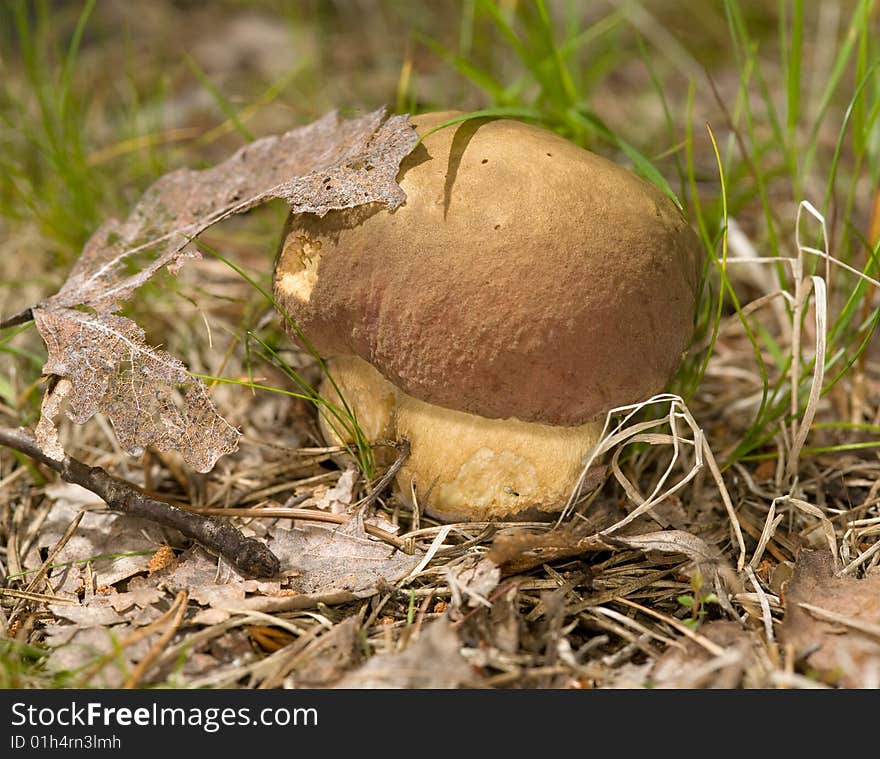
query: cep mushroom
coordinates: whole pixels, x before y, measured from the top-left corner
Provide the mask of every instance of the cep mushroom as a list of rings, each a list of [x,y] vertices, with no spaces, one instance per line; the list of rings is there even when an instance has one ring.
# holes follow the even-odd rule
[[[468,121],[433,132],[402,162],[398,178],[407,202],[393,213],[375,206],[332,212],[320,218],[310,214],[291,215],[276,263],[275,288],[278,301],[327,362],[329,371],[369,441],[408,439],[411,453],[396,477],[400,497],[408,501],[413,488],[426,512],[442,520],[485,520],[517,518],[561,510],[600,434],[605,413],[615,406],[642,401],[667,386],[691,338],[701,262],[701,243],[676,206],[660,190],[625,169],[546,130],[511,120]],[[420,135],[457,114],[445,111],[411,119]],[[329,443],[350,442],[323,419],[322,430]],[[324,380],[320,392],[338,403],[334,387]]]

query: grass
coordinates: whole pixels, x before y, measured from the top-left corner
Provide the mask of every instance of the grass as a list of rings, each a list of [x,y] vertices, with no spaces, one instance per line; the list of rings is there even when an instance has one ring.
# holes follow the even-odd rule
[[[318,366],[340,400],[339,404],[330,402],[299,372],[286,361],[276,349],[254,332],[247,332],[247,339],[255,341],[259,346],[261,359],[277,367],[301,391],[296,393],[255,383],[202,375],[202,379],[213,382],[226,382],[253,389],[280,393],[305,400],[314,405],[340,440],[344,448],[357,464],[362,474],[370,481],[375,475],[376,469],[373,454],[373,444],[369,441],[358,423],[357,417],[329,369],[325,360],[289,314],[268,290],[238,265],[200,241],[199,248],[218,259],[254,288],[271,307],[280,314],[289,332],[295,335]]]
[[[410,47],[389,53],[400,74],[381,96],[404,112],[456,106],[469,118],[506,117],[536,122],[590,149],[613,157],[671,195],[697,230],[706,252],[693,344],[670,388],[687,406],[659,402],[633,411],[631,433],[615,429],[627,450],[614,461],[622,475],[606,487],[618,494],[647,493],[637,516],[680,499],[694,508],[723,501],[730,523],[712,534],[728,556],[793,563],[789,545],[831,531],[841,556],[863,574],[875,565],[873,485],[879,433],[872,338],[877,324],[880,240],[880,42],[877,0],[816,4],[793,0],[769,4],[726,0],[704,13],[705,37],[678,43],[675,18],[650,2],[615,3],[586,14],[577,2],[464,0],[452,25],[412,24]],[[33,234],[49,265],[21,271],[0,268],[0,293],[16,294],[22,280],[45,294],[52,291],[100,220],[126,212],[138,191],[171,166],[201,166],[213,149],[260,135],[260,116],[289,98],[300,71],[322,82],[338,74],[311,65],[254,86],[250,99],[225,91],[223,82],[191,55],[182,75],[214,105],[210,123],[169,129],[160,116],[173,94],[160,69],[143,79],[126,73],[128,97],[121,106],[91,90],[84,55],[99,8],[93,1],[77,5],[62,36],[57,35],[48,3],[12,2],[0,10],[3,50],[13,50],[0,97],[0,223],[12,238]],[[347,404],[327,404],[292,352],[277,321],[262,318],[277,307],[268,287],[269,244],[255,254],[249,242],[229,253],[222,232],[199,244],[237,284],[227,298],[183,277],[170,288],[160,280],[130,307],[167,328],[168,348],[196,354],[193,370],[231,407],[251,393],[305,401],[321,409],[356,441],[350,451],[368,480],[377,473],[372,451]],[[610,551],[590,555],[598,591],[567,590],[568,619],[611,641],[597,646],[605,662],[627,661],[620,651],[658,658],[660,644],[726,615],[724,594],[708,581],[672,576],[651,559]],[[358,639],[365,655],[392,648],[429,615],[426,598],[449,598],[447,562],[460,544],[484,551],[478,527],[422,529],[388,505],[383,512],[419,533],[438,557],[412,585],[373,607],[361,606]],[[33,424],[39,412],[41,347],[27,326],[0,333],[0,407],[6,423]],[[761,621],[768,658],[779,663],[765,683],[783,683],[782,655],[771,640],[783,607],[757,560],[736,608]],[[0,648],[0,685],[60,684],[41,669],[42,648],[7,640]],[[189,301],[198,305],[216,333],[228,336],[229,350],[222,360],[193,340],[191,326],[149,313]],[[546,561],[527,575],[517,602],[530,622],[549,622],[540,594],[558,586],[558,562]],[[492,683],[562,682],[530,662],[514,680],[498,661]],[[699,433],[719,462],[707,476],[697,473]],[[652,420],[671,425],[692,421],[693,440],[645,426]],[[248,239],[263,237],[276,218],[256,216]],[[788,517],[766,541],[761,536],[779,510]],[[107,439],[85,435],[87,450],[107,449]],[[3,454],[0,486],[18,462]],[[222,499],[219,474],[211,481],[209,499]],[[327,10],[321,28],[344,23]],[[583,607],[598,592],[612,600]],[[380,627],[380,609],[397,627]],[[869,493],[850,509],[850,493]],[[382,9],[399,13],[404,6],[389,1]],[[640,108],[651,118],[627,120]],[[845,483],[843,496],[832,495],[837,482]]]
[[[611,63],[606,36],[622,22],[620,10],[611,14],[585,30],[572,23],[566,24],[563,38],[558,39],[545,0],[515,5],[515,13],[507,13],[496,0],[476,0],[473,13],[464,17],[461,22],[473,28],[482,14],[489,19],[500,40],[513,52],[522,71],[510,83],[500,82],[495,73],[464,55],[447,50],[429,38],[422,37],[423,42],[489,96],[493,102],[493,107],[468,114],[467,118],[496,117],[517,118],[542,124],[585,148],[615,147],[626,155],[636,172],[659,186],[678,204],[678,199],[663,175],[650,160],[602,120],[590,103],[590,90],[602,69]],[[572,60],[588,43],[598,46],[601,53],[579,58],[577,66],[572,66]],[[461,40],[472,40],[475,32],[471,29],[462,29]],[[435,129],[458,122],[451,120]]]

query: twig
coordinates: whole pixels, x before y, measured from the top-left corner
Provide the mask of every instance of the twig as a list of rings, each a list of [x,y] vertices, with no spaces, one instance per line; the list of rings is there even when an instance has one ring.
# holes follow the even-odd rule
[[[25,324],[33,320],[33,312],[31,308],[28,308],[2,320],[0,320],[0,329],[4,329],[15,326]]]
[[[311,509],[304,509],[281,507],[235,508],[210,507],[197,508],[186,507],[187,512],[208,516],[235,516],[247,518],[277,518],[328,523],[341,525],[349,522],[353,518],[345,514],[338,514]],[[365,521],[363,526],[366,533],[383,541],[408,554],[412,554],[414,550],[414,541],[402,539],[395,535]]]
[[[43,581],[47,574],[55,559],[76,531],[85,513],[86,512],[79,512],[70,523],[61,538],[59,539],[54,547],[46,557],[36,574],[24,590],[25,593],[36,593],[39,586]],[[24,601],[17,603],[10,617],[9,624],[15,621],[24,606]],[[50,585],[50,590],[54,591]]]
[[[397,458],[377,483],[370,493],[360,502],[356,505],[361,509],[365,509],[377,499],[394,478],[409,456],[410,452],[410,442],[404,437],[397,445],[399,453]]]
[[[158,641],[151,647],[146,655],[131,672],[122,687],[126,689],[134,689],[146,673],[153,665],[158,657],[162,653],[182,622],[186,609],[188,595],[186,591],[180,591],[163,619],[171,617],[169,626],[161,635]]]
[[[23,591],[10,588],[0,588],[0,596],[6,596],[23,600],[42,603],[54,603],[80,605],[78,601],[74,601],[66,598],[53,596],[46,594]],[[11,619],[6,625],[7,629],[11,624]]]
[[[173,528],[202,544],[205,548],[220,554],[246,574],[259,577],[272,577],[280,572],[280,561],[264,544],[252,538],[247,538],[230,524],[192,513],[173,505],[148,497],[126,482],[114,477],[101,467],[92,467],[67,455],[63,460],[52,459],[39,448],[30,432],[22,428],[17,429],[0,427],[0,444],[18,451],[44,464],[60,474],[65,481],[79,485],[96,494],[114,510],[149,520],[161,525]]]

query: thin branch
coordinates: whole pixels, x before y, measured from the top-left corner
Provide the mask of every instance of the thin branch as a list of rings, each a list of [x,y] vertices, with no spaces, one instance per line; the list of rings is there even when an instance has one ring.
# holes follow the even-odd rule
[[[238,516],[262,518],[262,517],[283,518],[339,524],[346,524],[353,517],[343,514],[337,514],[310,509],[302,509],[283,507],[236,508],[195,508],[187,507],[187,512],[215,516],[234,514]],[[398,456],[368,495],[355,505],[362,511],[376,500],[392,481],[410,454],[410,442],[404,438],[395,446],[399,452]],[[414,552],[414,541],[410,539],[403,539],[365,521],[363,526],[366,533],[383,541],[411,556]]]
[[[99,496],[112,509],[175,529],[198,542],[211,551],[220,554],[248,576],[270,577],[280,573],[280,561],[264,544],[252,538],[247,538],[231,524],[192,513],[173,505],[151,498],[140,492],[130,484],[111,475],[101,467],[91,467],[67,455],[63,460],[52,459],[41,450],[28,430],[0,427],[0,444],[18,451],[44,464],[60,474],[64,480],[84,487]]]
[[[399,452],[398,456],[368,495],[356,505],[363,510],[376,501],[381,494],[392,481],[404,464],[410,454],[410,441],[403,437],[395,446]]]
[[[33,312],[31,308],[28,308],[5,319],[0,320],[0,330],[15,326],[21,325],[29,322],[33,320]]]
[[[345,514],[338,514],[310,509],[303,509],[284,507],[228,508],[218,507],[194,508],[187,507],[187,512],[208,516],[235,516],[247,518],[257,518],[288,519],[319,522],[340,525],[348,523],[353,518]],[[393,534],[371,524],[365,522],[363,526],[366,533],[383,541],[410,555],[414,552],[413,541],[402,539]]]

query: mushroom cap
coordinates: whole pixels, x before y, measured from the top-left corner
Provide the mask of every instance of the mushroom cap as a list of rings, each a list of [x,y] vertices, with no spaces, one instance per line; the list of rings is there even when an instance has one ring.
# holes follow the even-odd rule
[[[544,129],[511,120],[469,121],[431,133],[401,164],[398,180],[408,199],[394,213],[376,205],[328,213],[322,219],[310,214],[291,215],[275,267],[276,297],[317,350],[325,355],[356,355],[366,360],[397,387],[420,401],[489,418],[510,418],[553,425],[578,426],[615,406],[641,401],[666,386],[691,338],[702,254],[700,242],[674,203],[657,188],[623,168]],[[445,111],[411,119],[420,134],[456,114]]]

